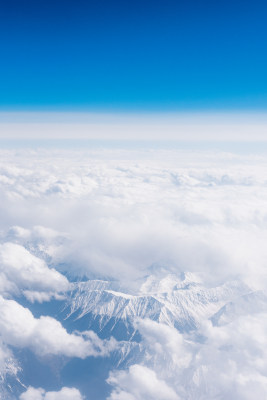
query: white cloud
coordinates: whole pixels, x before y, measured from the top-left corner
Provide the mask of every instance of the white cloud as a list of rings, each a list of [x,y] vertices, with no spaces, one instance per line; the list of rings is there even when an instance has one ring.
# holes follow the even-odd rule
[[[201,370],[202,374],[202,379],[199,383],[199,390],[203,390],[204,382],[210,382],[206,387],[207,393],[216,393],[234,398],[240,400],[249,400],[253,398],[264,398],[267,388],[267,326],[266,320],[267,314],[258,313],[258,315],[241,317],[227,325],[218,327],[214,327],[210,322],[206,322],[203,326],[201,333],[205,335],[206,341],[203,345],[199,347],[195,363],[196,370]]]
[[[204,279],[222,282],[230,276],[240,276],[247,281],[259,286],[266,282],[264,261],[267,255],[265,243],[267,238],[265,223],[267,217],[266,196],[265,158],[257,156],[239,156],[220,153],[171,151],[164,150],[142,151],[112,150],[72,151],[21,150],[16,152],[2,151],[2,163],[0,167],[0,190],[2,197],[0,212],[3,230],[3,239],[18,243],[32,250],[31,246],[50,257],[55,266],[60,265],[73,274],[107,276],[126,282],[146,273],[147,267],[154,263],[163,264],[171,270],[197,271],[205,275]]]
[[[174,328],[148,320],[138,320],[137,326],[143,338],[141,344],[144,348],[143,364],[130,367],[128,371],[121,371],[112,373],[108,381],[114,388],[110,399],[118,400],[124,392],[128,392],[136,399],[142,398],[142,379],[135,378],[135,371],[140,371],[140,375],[149,381],[148,377],[142,372],[142,368],[148,368],[150,373],[154,372],[153,376],[163,382],[183,399],[198,400],[202,399],[209,400],[214,400],[218,398],[223,398],[239,400],[250,400],[254,398],[264,398],[267,388],[267,331],[266,314],[259,313],[253,316],[243,316],[230,323],[220,327],[212,326],[211,321],[205,321],[199,331],[188,334],[181,334]]]
[[[0,246],[0,292],[5,293],[18,294],[21,292],[31,301],[47,301],[53,296],[57,297],[61,293],[65,291],[70,287],[67,279],[53,268],[49,268],[43,260],[33,255],[21,245],[10,243],[5,243]]]
[[[116,343],[113,339],[102,341],[94,332],[90,331],[69,334],[59,322],[53,318],[46,316],[42,316],[38,319],[33,316],[29,309],[23,307],[14,300],[7,300],[0,296],[0,304],[1,308],[0,319],[0,335],[6,344],[22,348],[27,347],[31,349],[37,354],[42,356],[47,354],[56,355],[61,355],[69,357],[78,357],[83,359],[89,356],[103,356],[107,355],[116,348]]]
[[[265,157],[202,152],[101,150],[89,151],[21,151],[1,151],[0,176],[1,259],[0,270],[1,294],[11,295],[21,291],[32,301],[42,301],[60,293],[68,284],[64,277],[56,270],[70,274],[114,278],[124,287],[134,285],[134,280],[149,273],[151,264],[164,266],[166,271],[197,271],[205,284],[221,284],[232,278],[246,282],[250,288],[266,288],[267,193],[266,164]],[[138,321],[136,325],[142,336],[145,356],[142,363],[112,374],[109,381],[114,387],[110,399],[136,400],[154,398],[187,398],[193,400],[223,398],[241,400],[264,397],[267,390],[266,383],[267,335],[266,316],[258,314],[238,317],[229,324],[215,327],[206,321],[196,333],[180,335],[175,329],[149,321]],[[92,332],[68,334],[59,322],[49,317],[34,318],[30,311],[11,300],[1,298],[0,328],[2,337],[7,345],[30,348],[39,355],[50,354],[84,358],[88,355],[106,355],[115,345],[111,342],[101,341]]]
[[[44,389],[40,388],[36,389],[32,387],[29,387],[26,392],[20,395],[19,399],[22,400],[83,400],[84,398],[81,394],[79,390],[75,388],[70,388],[64,387],[59,391],[52,391],[46,392]]]
[[[175,365],[180,368],[187,368],[191,361],[192,356],[190,346],[184,341],[184,336],[171,326],[164,325],[148,319],[138,319],[135,324],[136,329],[141,333],[145,347],[149,352],[155,356],[155,363],[157,363],[157,358],[159,358],[159,364],[163,359],[168,360],[168,364]]]
[[[165,382],[157,377],[154,371],[144,366],[138,365],[132,365],[128,371],[119,371],[111,374],[108,380],[108,383],[116,387],[107,400],[155,400],[153,399],[162,400],[179,400],[178,396],[173,389],[168,386]]]

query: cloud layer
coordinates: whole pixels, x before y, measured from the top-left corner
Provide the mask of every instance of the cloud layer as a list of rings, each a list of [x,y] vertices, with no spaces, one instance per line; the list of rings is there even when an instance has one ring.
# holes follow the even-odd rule
[[[3,374],[20,367],[12,359],[11,347],[28,348],[40,357],[47,355],[84,358],[91,356],[107,356],[118,347],[114,339],[102,340],[91,331],[69,333],[60,322],[48,316],[35,317],[31,311],[19,303],[23,294],[30,302],[62,298],[73,278],[102,278],[114,280],[120,289],[133,294],[137,285],[153,270],[162,268],[166,273],[196,272],[206,286],[221,285],[232,279],[247,284],[253,294],[249,299],[250,306],[246,309],[247,299],[237,300],[225,306],[212,321],[203,320],[194,332],[181,334],[174,328],[148,320],[137,320],[134,325],[140,334],[144,357],[123,370],[111,372],[108,381],[111,386],[110,400],[181,399],[193,400],[223,398],[239,400],[250,400],[255,397],[263,399],[267,390],[266,373],[267,346],[266,305],[263,292],[267,284],[266,265],[267,253],[266,244],[267,196],[266,159],[260,156],[219,153],[153,150],[149,151],[104,150],[72,151],[21,150],[17,151],[1,151],[0,176],[0,216],[1,220],[0,243],[0,335],[1,339],[0,370]],[[77,389],[63,388],[59,393],[31,387],[21,395],[21,400],[38,399],[82,398]]]
[[[149,266],[156,263],[167,265],[170,270],[200,271],[207,278],[221,282],[229,276],[240,276],[258,286],[265,279],[266,237],[265,223],[267,214],[266,201],[267,190],[265,172],[266,160],[258,156],[235,156],[230,154],[169,151],[120,151],[116,150],[64,152],[28,151],[15,152],[4,152],[0,169],[0,190],[2,197],[0,212],[3,230],[3,239],[25,246],[36,255],[46,255],[48,261],[58,268],[59,264],[73,274],[107,276],[125,281],[141,276]],[[10,231],[11,226],[17,226],[16,230]]]

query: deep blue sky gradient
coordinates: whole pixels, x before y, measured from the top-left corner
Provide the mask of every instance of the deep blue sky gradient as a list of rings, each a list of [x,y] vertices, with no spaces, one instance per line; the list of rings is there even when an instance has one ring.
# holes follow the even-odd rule
[[[126,1],[81,0],[71,1],[46,0],[18,1],[1,2],[0,17],[0,109],[27,109],[126,110],[240,109],[267,110],[267,1],[196,1],[192,0],[176,1],[167,0],[163,1]]]

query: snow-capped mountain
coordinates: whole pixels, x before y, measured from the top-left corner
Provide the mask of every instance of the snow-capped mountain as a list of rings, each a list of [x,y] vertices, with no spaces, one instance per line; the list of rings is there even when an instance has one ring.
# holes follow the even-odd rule
[[[197,275],[189,273],[182,273],[178,275],[170,274],[163,276],[151,275],[146,277],[135,292],[130,294],[116,287],[116,283],[98,280],[92,280],[72,284],[72,290],[69,294],[65,309],[66,317],[72,320],[74,325],[97,329],[99,332],[103,331],[128,341],[134,333],[133,322],[136,318],[147,318],[176,328],[181,332],[187,332],[196,328],[202,320],[213,316],[227,303],[234,300],[251,291],[248,286],[238,281],[232,281],[216,287],[205,287]]]
[[[42,305],[28,305],[35,312],[43,306],[41,314],[48,314],[59,319],[69,332],[93,330],[101,338],[115,337],[118,341],[118,347],[107,356],[101,359],[88,358],[84,360],[69,360],[56,357],[40,358],[28,352],[15,352],[15,357],[8,360],[6,371],[1,376],[1,386],[0,399],[15,399],[22,390],[30,385],[38,387],[38,374],[32,379],[32,370],[28,365],[35,365],[36,370],[40,370],[42,374],[40,381],[47,381],[48,388],[52,381],[55,387],[65,384],[81,387],[83,392],[89,397],[93,394],[97,399],[105,400],[111,389],[106,382],[111,370],[125,371],[133,365],[146,365],[156,371],[163,364],[165,369],[158,372],[168,381],[173,376],[173,370],[177,370],[177,388],[181,381],[193,400],[198,398],[198,393],[206,393],[203,387],[206,374],[213,367],[187,365],[186,355],[177,361],[176,356],[164,351],[164,363],[162,363],[162,354],[150,348],[149,342],[142,340],[144,331],[139,332],[139,321],[152,321],[170,329],[193,343],[193,354],[200,338],[198,337],[203,321],[210,320],[214,327],[227,325],[242,315],[267,311],[267,297],[265,291],[254,291],[241,281],[230,281],[221,285],[212,287],[204,284],[197,274],[187,273],[171,274],[155,271],[150,275],[137,281],[134,290],[121,287],[117,282],[113,281],[93,279],[81,282],[73,282],[63,301],[54,300]],[[84,386],[84,380],[74,371],[84,371],[88,383]],[[180,369],[180,362],[185,362],[185,366]],[[90,382],[93,382],[93,393]]]

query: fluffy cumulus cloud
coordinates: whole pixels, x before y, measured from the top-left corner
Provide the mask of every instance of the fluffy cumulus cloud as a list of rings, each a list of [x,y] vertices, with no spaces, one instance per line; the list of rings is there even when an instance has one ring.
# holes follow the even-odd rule
[[[233,398],[243,400],[248,400],[254,398],[264,398],[267,388],[267,356],[266,352],[267,346],[267,325],[266,320],[267,314],[258,313],[258,315],[250,316],[242,316],[234,321],[224,326],[217,327],[212,325],[209,321],[204,324],[201,332],[206,338],[206,342],[198,348],[197,356],[195,358],[194,365],[196,372],[195,377],[200,370],[202,374],[202,380],[195,379],[196,387],[200,393],[204,391],[209,398],[215,398],[222,395],[226,398]],[[209,383],[204,390],[204,382]]]
[[[121,371],[111,374],[107,382],[117,388],[110,394],[109,400],[154,400],[155,398],[159,400],[178,400],[180,399],[173,389],[168,386],[163,380],[159,379],[154,371],[144,366],[138,365],[132,365],[129,369],[129,371]]]
[[[157,364],[157,358],[162,361],[163,359],[168,360],[168,365],[177,365],[181,369],[187,368],[191,361],[192,357],[190,346],[185,340],[183,335],[176,329],[171,326],[164,325],[148,319],[138,319],[135,325],[136,329],[141,333],[145,347],[152,355],[154,353],[153,362]]]
[[[124,398],[135,399],[159,397],[152,391],[155,387],[160,393],[164,393],[164,387],[166,391],[162,398],[179,398],[191,400],[226,398],[240,400],[250,400],[254,398],[264,398],[267,388],[267,356],[266,352],[267,344],[267,333],[266,314],[260,313],[256,316],[242,316],[236,320],[223,326],[213,326],[210,321],[205,321],[197,333],[185,334],[179,334],[175,328],[147,320],[138,321],[137,327],[142,335],[145,352],[142,365],[133,365],[128,370],[111,373],[108,382],[114,387],[110,399],[115,400]],[[150,386],[149,382],[153,382],[153,380],[158,382]],[[143,383],[147,381],[147,387]]]
[[[5,243],[0,246],[0,293],[20,294],[21,291],[30,301],[37,301],[41,302],[45,300],[49,300],[52,296],[56,296],[68,289],[69,285],[67,278],[52,268],[48,268],[45,261],[35,256],[22,246],[14,243]]]
[[[85,398],[81,395],[80,391],[75,388],[70,388],[64,387],[59,391],[52,391],[46,392],[44,389],[40,388],[36,389],[32,387],[29,387],[26,392],[20,395],[19,399],[22,400],[82,400]]]
[[[159,398],[157,393],[161,393],[162,399],[182,399],[187,398],[186,389],[185,391],[188,378],[185,378],[185,371],[189,371],[193,357],[193,350],[182,334],[181,334],[173,327],[162,324],[146,319],[138,319],[135,325],[142,336],[142,340],[141,344],[144,348],[143,365],[132,365],[128,371],[111,372],[108,382],[114,387],[110,399],[114,400],[123,399],[123,393],[127,392],[130,399],[138,400],[144,398],[148,399]]]
[[[1,308],[0,319],[0,334],[2,339],[6,344],[21,348],[27,347],[31,349],[37,354],[42,356],[47,354],[56,355],[61,355],[69,357],[78,357],[83,359],[89,356],[102,356],[107,355],[116,348],[116,343],[112,338],[108,341],[102,341],[93,331],[87,331],[80,333],[69,334],[56,319],[46,316],[41,316],[39,319],[34,317],[30,310],[22,306],[13,300],[7,300],[0,296],[0,304]]]

